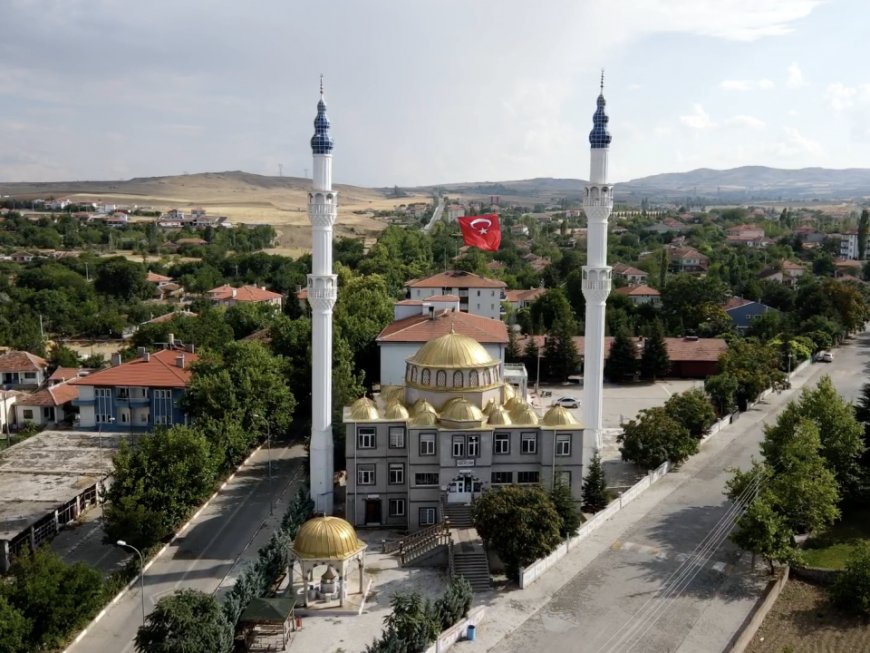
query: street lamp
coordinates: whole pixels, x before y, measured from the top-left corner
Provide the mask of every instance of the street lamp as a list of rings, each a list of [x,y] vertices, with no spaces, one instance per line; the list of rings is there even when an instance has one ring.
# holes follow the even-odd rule
[[[120,547],[132,549],[134,551],[138,554],[140,561],[140,579],[142,618],[143,627],[146,621],[145,606],[144,581],[144,575],[145,571],[144,566],[144,558],[141,551],[137,548],[129,544],[123,540],[117,540],[116,544]]]

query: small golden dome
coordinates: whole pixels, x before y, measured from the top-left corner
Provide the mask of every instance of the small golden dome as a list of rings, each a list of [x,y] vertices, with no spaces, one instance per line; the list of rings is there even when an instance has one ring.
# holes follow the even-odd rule
[[[350,418],[354,421],[369,421],[379,419],[378,411],[373,401],[367,397],[363,397],[352,403],[350,407]]]
[[[390,402],[384,411],[384,418],[394,420],[406,420],[409,418],[409,414],[406,408],[397,401]]]
[[[381,396],[385,402],[389,403],[396,401],[401,402],[404,396],[404,387],[402,386],[391,385],[381,386]]]
[[[542,424],[548,426],[575,426],[579,425],[570,411],[561,406],[552,406],[545,414],[542,420]]]
[[[418,398],[415,402],[410,412],[415,415],[424,412],[436,412],[434,407],[426,400],[422,398]]]
[[[488,424],[496,426],[507,426],[513,424],[509,412],[502,406],[494,406],[491,411],[488,418]]]
[[[453,369],[490,367],[497,364],[483,346],[473,338],[452,332],[427,343],[420,348],[415,355],[408,359],[408,363],[416,364],[421,366]]]
[[[504,402],[507,403],[511,399],[516,397],[516,393],[512,385],[508,383],[503,384],[503,392]]]
[[[442,412],[446,411],[454,404],[458,402],[468,401],[461,396],[456,396],[447,400],[441,407]]]
[[[457,422],[482,422],[484,418],[482,411],[476,406],[472,404],[463,398],[458,398],[450,401],[445,407],[441,414],[441,419]]]
[[[504,406],[508,411],[512,411],[518,407],[521,407],[525,405],[523,401],[514,395],[512,396],[504,402]]]
[[[359,540],[353,527],[350,523],[341,518],[329,516],[311,518],[301,526],[292,545],[292,550],[297,558],[324,560],[343,560],[356,554],[366,547],[365,543]]]
[[[433,410],[420,411],[413,416],[412,421],[412,426],[435,426],[438,422],[438,414]]]
[[[510,412],[510,417],[514,425],[538,425],[538,418],[530,406],[526,404],[522,404]]]
[[[492,410],[493,410],[496,405],[494,400],[493,399],[489,399],[489,400],[486,404],[482,410],[483,414],[488,416]]]

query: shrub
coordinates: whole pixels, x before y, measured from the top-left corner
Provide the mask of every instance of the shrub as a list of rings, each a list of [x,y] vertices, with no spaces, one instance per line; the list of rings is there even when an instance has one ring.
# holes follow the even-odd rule
[[[834,603],[843,610],[866,617],[870,616],[870,543],[863,542],[858,545],[846,564],[845,570],[839,576],[831,589],[831,593]]]

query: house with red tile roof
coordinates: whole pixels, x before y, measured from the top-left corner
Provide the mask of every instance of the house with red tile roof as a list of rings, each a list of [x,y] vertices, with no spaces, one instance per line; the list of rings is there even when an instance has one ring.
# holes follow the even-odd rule
[[[512,306],[516,310],[520,310],[529,306],[542,295],[546,293],[546,289],[541,287],[536,288],[515,290],[506,290],[506,299]]]
[[[646,285],[639,285],[627,286],[614,289],[615,293],[628,297],[630,301],[636,305],[649,304],[658,306],[661,302],[661,293],[657,290]]]
[[[439,273],[422,279],[414,279],[405,283],[406,299],[424,300],[433,295],[458,295],[461,311],[494,319],[500,319],[502,312],[501,302],[506,298],[505,290],[507,286],[503,281],[484,277],[470,272],[456,270]]]
[[[70,381],[87,375],[94,371],[94,368],[64,367],[57,367],[47,379],[47,385],[49,387]]]
[[[49,363],[44,359],[28,352],[12,350],[0,355],[0,377],[4,389],[26,387],[38,387],[42,385],[45,379]]]
[[[247,285],[235,288],[227,284],[225,284],[207,292],[208,297],[213,303],[229,307],[239,303],[266,303],[274,305],[280,308],[282,304],[283,297],[280,293],[276,293],[254,285]]]
[[[666,246],[670,262],[669,266],[672,271],[680,273],[699,274],[704,274],[709,266],[709,258],[694,248],[690,247],[674,247]]]
[[[19,393],[15,405],[16,422],[19,427],[29,423],[39,426],[46,426],[51,427],[72,419],[73,409],[73,401],[79,396],[79,389],[69,383],[63,382],[28,393]]]
[[[494,360],[503,361],[505,348],[508,342],[507,327],[504,322],[456,310],[445,310],[437,312],[430,312],[425,302],[421,302],[416,314],[397,320],[386,326],[376,338],[380,351],[380,385],[400,385],[404,383],[405,365],[406,359],[413,355],[426,343],[452,331],[472,338],[481,344]]]
[[[648,279],[648,274],[644,271],[623,263],[615,263],[612,267],[612,275],[614,279],[620,279],[624,281],[629,285],[639,285],[646,284]]]
[[[84,429],[151,430],[155,427],[186,423],[187,418],[180,405],[191,378],[191,365],[199,359],[195,353],[176,349],[165,349],[151,354],[140,349],[138,358],[124,363],[119,363],[76,380],[68,382],[79,389],[79,396],[72,403],[79,408],[80,421],[78,426]]]

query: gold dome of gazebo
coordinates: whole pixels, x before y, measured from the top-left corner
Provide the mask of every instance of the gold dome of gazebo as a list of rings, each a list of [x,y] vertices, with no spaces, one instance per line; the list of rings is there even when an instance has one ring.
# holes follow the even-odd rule
[[[299,559],[309,559],[325,561],[338,561],[350,558],[366,548],[366,544],[359,540],[353,526],[345,520],[337,517],[329,516],[311,518],[301,526],[292,545],[293,554]]]
[[[576,420],[571,412],[564,407],[556,405],[550,408],[545,414],[542,420],[542,424],[546,426],[578,426],[579,424]]]
[[[434,406],[426,400],[422,398],[418,398],[414,403],[411,410],[411,414],[416,415],[425,412],[436,412]]]
[[[455,369],[486,367],[497,364],[482,345],[472,338],[452,332],[428,342],[407,361],[420,366]]]

